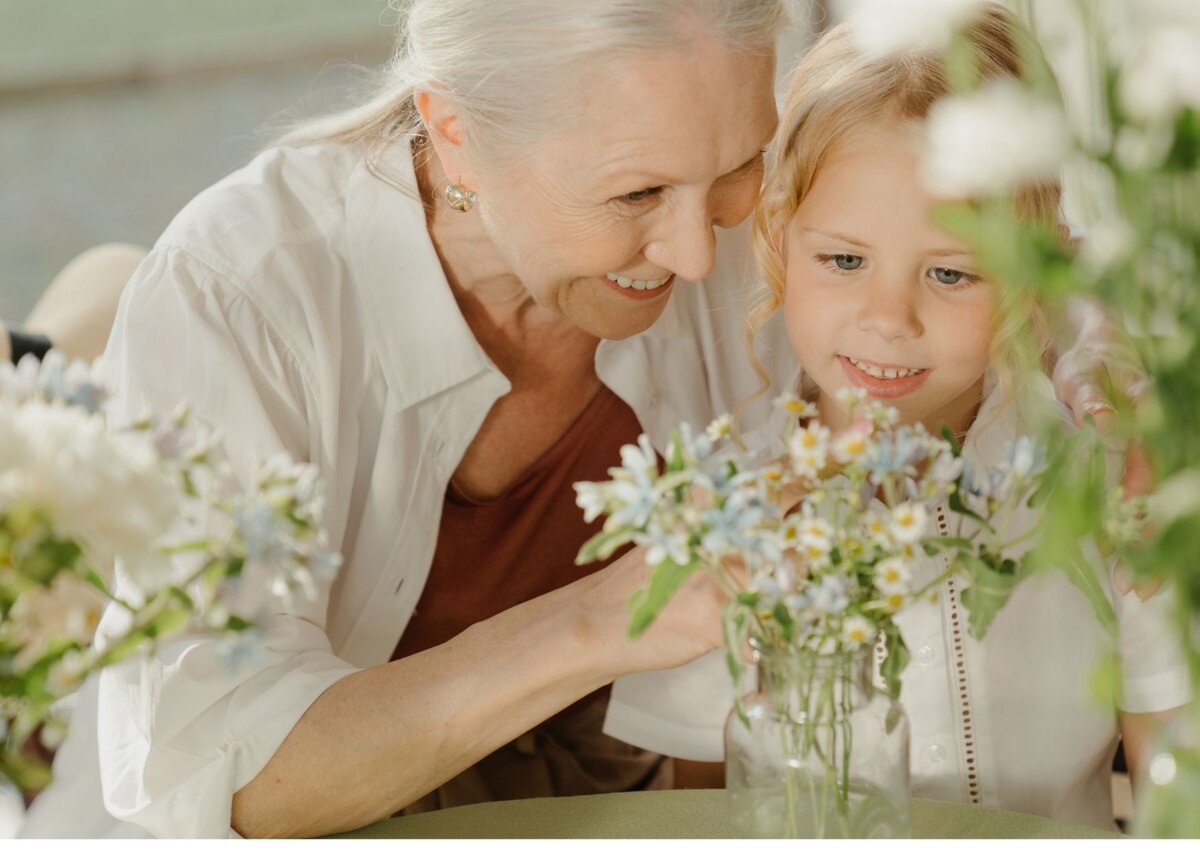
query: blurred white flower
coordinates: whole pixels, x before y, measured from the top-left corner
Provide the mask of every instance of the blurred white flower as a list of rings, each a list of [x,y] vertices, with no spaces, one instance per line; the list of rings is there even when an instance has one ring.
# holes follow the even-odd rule
[[[850,428],[839,434],[834,439],[832,449],[833,458],[840,463],[847,464],[864,461],[871,454],[872,446],[869,434],[865,430],[856,428]]]
[[[898,543],[909,544],[919,541],[924,535],[927,526],[928,516],[924,507],[919,504],[906,504],[897,505],[892,511],[889,531],[892,538]]]
[[[869,642],[873,642],[876,628],[868,619],[858,615],[851,615],[843,621],[842,641],[851,649],[855,649]]]
[[[969,198],[1006,193],[1028,182],[1055,179],[1071,151],[1072,141],[1066,117],[1060,106],[1025,89],[1015,82],[1005,80],[989,82],[970,95],[942,99],[931,108],[925,129],[926,141],[921,170],[923,184],[934,195],[951,198]]]
[[[840,0],[839,4],[848,15],[849,24],[858,47],[868,56],[883,57],[911,51],[942,51],[948,46],[955,32],[972,21],[984,4],[983,0]]]
[[[908,591],[911,578],[911,574],[908,564],[904,559],[897,557],[889,557],[879,562],[875,567],[874,584],[878,589],[886,594],[903,594]]]
[[[162,468],[152,448],[136,434],[108,431],[102,419],[76,407],[30,402],[10,412],[9,425],[19,436],[20,456],[0,469],[0,504],[27,504],[44,511],[58,535],[90,544],[95,558],[110,559],[118,555],[134,558],[151,553],[176,518],[180,501],[177,487]]]
[[[1127,114],[1137,121],[1151,125],[1168,123],[1182,107],[1200,109],[1200,31],[1164,26],[1146,36],[1135,54],[1122,70],[1118,86],[1120,104]]]
[[[788,412],[801,419],[808,419],[817,417],[819,413],[817,407],[814,403],[800,398],[793,393],[787,393],[776,398],[773,403],[774,407]]]

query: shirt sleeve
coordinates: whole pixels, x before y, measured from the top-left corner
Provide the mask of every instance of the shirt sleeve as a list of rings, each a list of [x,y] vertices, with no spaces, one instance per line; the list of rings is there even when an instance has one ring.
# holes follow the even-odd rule
[[[1122,686],[1119,706],[1121,710],[1133,713],[1160,712],[1178,707],[1190,701],[1192,694],[1189,672],[1182,650],[1182,639],[1177,626],[1175,593],[1170,584],[1166,584],[1147,600],[1142,601],[1134,591],[1123,595],[1114,592],[1114,607],[1118,624],[1118,654],[1122,679]]]
[[[674,669],[642,672],[620,678],[614,682],[603,730],[607,734],[641,748],[679,758],[698,761],[719,762],[724,760],[724,726],[733,708],[734,686],[722,648]]]
[[[197,634],[160,643],[152,655],[136,657],[103,672],[99,680],[97,735],[104,803],[109,812],[158,836],[230,837],[232,795],[258,774],[311,703],[333,683],[358,669],[334,655],[324,629],[329,590],[325,584],[299,614],[287,614],[270,597],[266,585],[246,580],[239,584],[234,610],[267,613],[259,622],[261,640],[234,662],[219,641]],[[307,411],[312,399],[300,364],[256,306],[252,294],[230,274],[179,250],[160,246],[144,261],[124,295],[105,362],[115,389],[109,415],[118,423],[150,410],[166,414],[185,398],[197,419],[219,430],[234,470],[244,473],[280,450],[306,461],[315,442]],[[123,612],[110,607],[101,625],[101,634],[120,627]],[[115,583],[117,595],[131,592],[131,580],[118,564]]]

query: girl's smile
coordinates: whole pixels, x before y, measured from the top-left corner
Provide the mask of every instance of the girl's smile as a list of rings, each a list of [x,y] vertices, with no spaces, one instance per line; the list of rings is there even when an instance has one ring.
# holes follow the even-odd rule
[[[879,364],[842,355],[837,355],[841,366],[851,384],[868,392],[871,396],[882,399],[896,399],[907,395],[917,390],[928,378],[931,371],[926,368],[916,368]]]

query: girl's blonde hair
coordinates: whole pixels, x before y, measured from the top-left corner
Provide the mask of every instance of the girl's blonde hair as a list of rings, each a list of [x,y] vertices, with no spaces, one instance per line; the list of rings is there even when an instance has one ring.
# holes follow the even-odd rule
[[[938,54],[911,52],[888,58],[870,58],[857,49],[847,23],[826,34],[794,69],[784,101],[780,123],[767,155],[767,176],[754,221],[755,257],[763,283],[750,309],[747,336],[751,361],[763,384],[745,404],[767,391],[771,383],[754,350],[754,341],[761,326],[783,305],[786,276],[781,237],[831,151],[864,125],[881,122],[919,122],[926,119],[934,103],[951,93],[944,62]],[[1012,393],[1028,357],[1030,341],[1040,357],[1049,342],[1043,313],[1034,294],[1027,288],[1004,287],[998,303],[991,352],[997,378],[1004,391]],[[1021,77],[1024,60],[1040,55],[1032,34],[1000,3],[988,3],[964,35],[982,79]],[[1058,181],[1023,186],[1013,197],[1020,215],[1057,224],[1062,193]]]

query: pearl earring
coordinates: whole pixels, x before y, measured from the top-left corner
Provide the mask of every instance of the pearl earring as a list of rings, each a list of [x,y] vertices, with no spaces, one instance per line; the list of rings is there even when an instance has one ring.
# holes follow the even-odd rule
[[[477,201],[477,196],[475,192],[460,185],[452,183],[444,189],[443,196],[450,208],[462,212],[467,212],[471,210]]]

